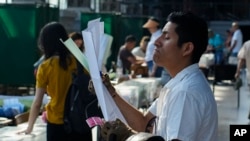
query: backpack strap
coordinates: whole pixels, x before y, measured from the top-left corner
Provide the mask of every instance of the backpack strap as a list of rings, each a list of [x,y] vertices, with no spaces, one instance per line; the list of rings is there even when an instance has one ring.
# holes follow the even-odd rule
[[[77,74],[79,75],[83,74],[84,71],[83,70],[84,68],[83,67],[78,60],[76,60],[77,66]]]

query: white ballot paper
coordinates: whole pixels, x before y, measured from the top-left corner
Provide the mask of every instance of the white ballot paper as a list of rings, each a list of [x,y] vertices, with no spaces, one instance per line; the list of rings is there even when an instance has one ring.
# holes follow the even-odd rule
[[[91,78],[93,82],[96,94],[103,113],[105,120],[108,121],[115,120],[117,117],[125,123],[127,123],[125,119],[116,105],[108,91],[102,82],[102,79],[100,74],[103,61],[107,46],[108,45],[103,45],[103,43],[101,43],[103,37],[104,39],[104,23],[100,22],[100,18],[92,21],[89,21],[87,29],[83,30],[82,33],[84,41],[85,51],[85,55],[86,55],[89,66],[89,70]]]

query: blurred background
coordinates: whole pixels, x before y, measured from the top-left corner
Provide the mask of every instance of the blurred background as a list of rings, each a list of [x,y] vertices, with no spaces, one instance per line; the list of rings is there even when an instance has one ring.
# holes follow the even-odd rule
[[[41,55],[37,47],[37,38],[40,30],[43,25],[50,21],[59,21],[64,25],[69,33],[75,31],[80,31],[86,28],[88,21],[100,17],[105,24],[105,33],[112,35],[114,38],[111,49],[111,54],[107,60],[106,67],[109,71],[112,61],[116,62],[119,47],[123,44],[125,36],[129,34],[134,34],[138,40],[144,35],[149,35],[148,30],[141,28],[149,16],[154,16],[161,20],[163,27],[168,14],[173,11],[191,11],[199,15],[205,19],[210,27],[215,33],[219,33],[224,38],[226,38],[226,30],[230,28],[232,21],[238,21],[244,37],[243,42],[250,38],[250,34],[246,34],[250,31],[250,0],[165,0],[0,0],[0,86],[0,93],[7,93],[11,94],[20,93],[33,93],[35,81],[33,73],[34,69],[33,64],[38,60]]]

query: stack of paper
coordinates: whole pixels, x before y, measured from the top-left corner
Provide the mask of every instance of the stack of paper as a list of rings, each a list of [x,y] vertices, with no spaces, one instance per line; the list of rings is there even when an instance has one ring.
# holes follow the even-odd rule
[[[100,22],[100,18],[96,19],[88,22],[88,27],[84,30],[82,32],[83,37],[84,41],[85,52],[83,54],[70,38],[64,42],[66,46],[77,59],[89,72],[94,85],[95,91],[105,119],[107,121],[116,120],[114,119],[118,118],[124,122],[127,123],[125,119],[116,105],[105,86],[104,85],[101,78],[100,73],[101,72],[103,63],[107,60],[104,59],[107,59],[108,51],[110,48],[112,40],[112,37],[106,34],[104,34],[104,23]]]

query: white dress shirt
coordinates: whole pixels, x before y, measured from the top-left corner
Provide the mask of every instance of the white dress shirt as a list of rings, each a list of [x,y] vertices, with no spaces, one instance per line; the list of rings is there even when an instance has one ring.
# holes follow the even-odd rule
[[[153,59],[153,54],[155,46],[154,43],[159,36],[160,38],[160,36],[162,33],[160,29],[159,29],[151,35],[150,40],[148,43],[146,51],[145,60],[146,61],[152,61]]]
[[[167,141],[174,139],[179,139],[183,141],[216,141],[217,139],[218,120],[217,107],[213,94],[207,80],[199,69],[198,64],[193,64],[180,72],[166,84],[162,90],[158,99],[153,103],[149,109],[151,113],[157,116],[156,123],[154,127],[155,134],[162,136]]]

